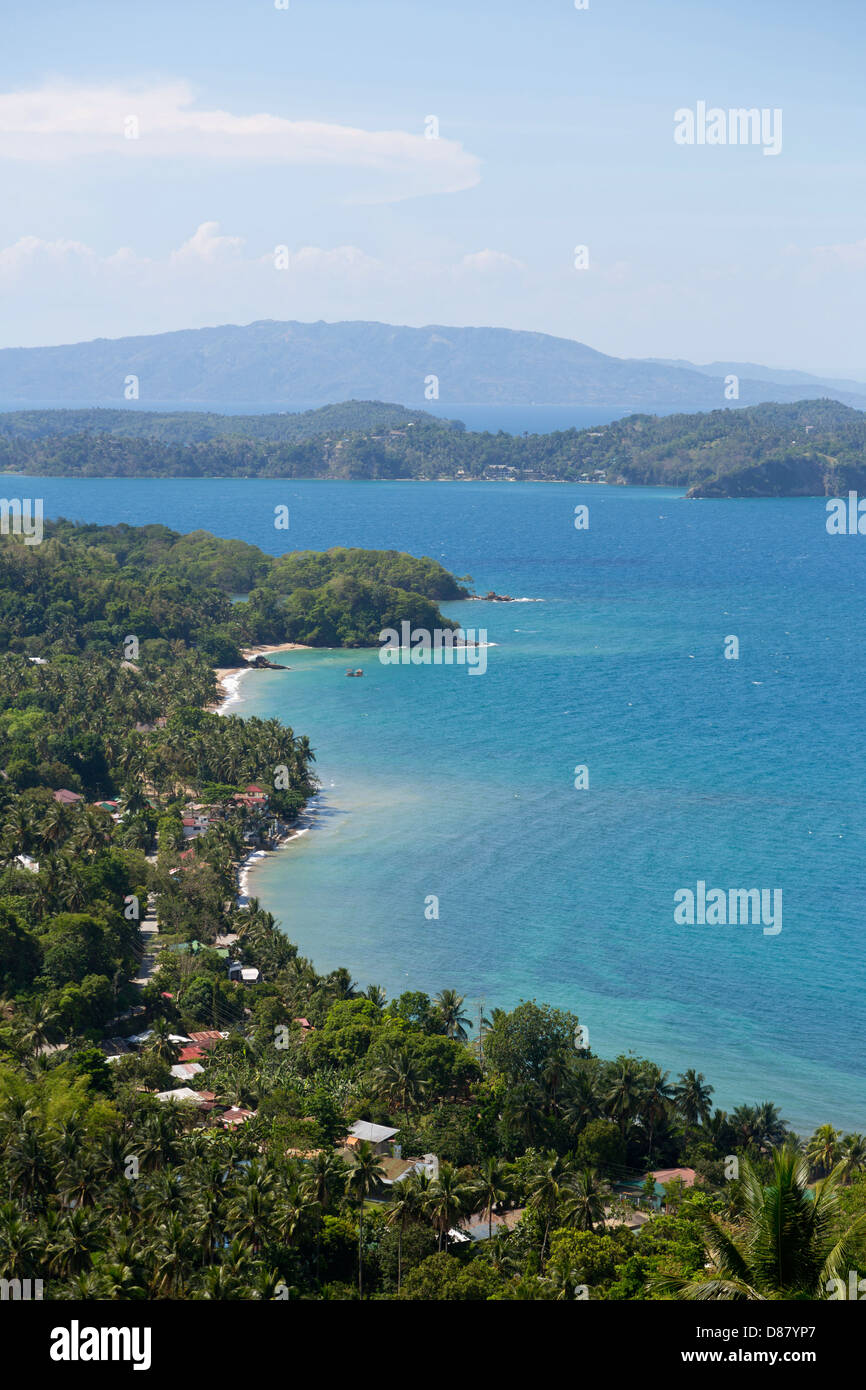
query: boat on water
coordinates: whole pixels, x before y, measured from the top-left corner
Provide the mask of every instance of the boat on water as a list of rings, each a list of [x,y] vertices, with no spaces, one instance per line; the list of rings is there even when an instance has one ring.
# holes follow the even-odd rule
[[[349,669],[346,672],[346,676],[354,678],[363,676],[363,671],[360,667],[355,670]]]

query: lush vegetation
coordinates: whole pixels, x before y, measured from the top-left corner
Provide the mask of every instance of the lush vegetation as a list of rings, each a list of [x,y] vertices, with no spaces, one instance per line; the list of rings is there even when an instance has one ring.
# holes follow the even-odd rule
[[[441,421],[427,412],[385,402],[351,400],[306,411],[227,416],[207,411],[179,411],[165,412],[124,408],[41,409],[0,412],[0,437],[36,439],[59,435],[112,435],[124,438],[148,438],[167,443],[199,443],[231,436],[251,440],[292,443],[328,435],[401,428],[410,424],[441,423],[445,428],[462,429],[459,421]]]
[[[809,400],[789,405],[770,404],[687,415],[634,415],[608,426],[527,436],[471,432],[417,412],[411,419],[368,422],[361,403],[353,402],[345,424],[334,429],[330,412],[348,409],[335,406],[308,416],[224,417],[113,411],[22,412],[0,418],[0,468],[10,472],[91,476],[243,476],[377,479],[400,478],[533,478],[690,487],[694,496],[842,495],[851,488],[866,488],[866,414],[830,400]],[[299,436],[280,423],[297,419],[306,422]],[[86,416],[87,432],[78,431]]]
[[[577,1014],[528,1001],[475,1021],[454,988],[389,998],[377,984],[359,988],[344,969],[320,974],[258,901],[238,899],[238,871],[249,852],[289,835],[316,783],[309,741],[275,720],[222,718],[203,709],[215,694],[201,614],[208,566],[259,565],[257,556],[153,528],[74,528],[63,522],[34,555],[10,538],[0,549],[0,595],[12,621],[0,662],[0,1279],[42,1279],[49,1299],[521,1300],[839,1297],[866,1258],[866,1139],[824,1125],[801,1143],[771,1103],[714,1109],[710,1084],[693,1069],[673,1079],[652,1061],[630,1055],[605,1060],[585,1048]],[[349,583],[369,563],[375,585],[396,577],[421,588],[444,582],[427,561],[349,551],[267,561],[274,601]],[[132,614],[146,637],[137,660],[123,655]],[[350,1131],[358,1121],[385,1128],[377,1145]]]
[[[375,985],[360,992],[342,970],[319,976],[255,902],[224,917],[264,980],[250,989],[228,983],[216,952],[161,952],[159,972],[141,994],[151,1031],[142,1048],[108,1065],[85,1019],[65,1028],[66,1050],[45,1053],[63,1023],[54,1005],[6,994],[0,1042],[0,1178],[11,1197],[0,1206],[0,1278],[44,1278],[52,1298],[522,1300],[829,1297],[864,1262],[865,1140],[823,1128],[799,1153],[772,1105],[713,1111],[705,1079],[690,1071],[674,1082],[653,1063],[629,1056],[606,1063],[574,1047],[574,1016],[529,1002],[483,1021],[481,1039],[467,1042],[463,1000],[451,990],[387,999]],[[169,1069],[179,1050],[171,1035],[210,1026],[226,1035],[205,1054],[194,1083],[213,1111],[156,1097],[173,1083]],[[348,1149],[343,1136],[358,1117],[397,1130],[405,1157],[399,1160],[363,1141]],[[682,1161],[698,1171],[694,1187],[672,1178],[660,1199],[646,1172]],[[242,1107],[243,1121],[228,1129],[216,1118],[227,1105]],[[169,877],[154,870],[157,910],[163,915]],[[640,1201],[646,1220],[630,1228]],[[740,1174],[724,1182],[733,1157]]]
[[[242,541],[220,539],[202,531],[183,536],[159,525],[102,527],[61,521],[46,524],[43,543],[32,547],[11,539],[0,547],[0,591],[5,619],[0,633],[0,650],[38,656],[82,653],[117,654],[129,635],[136,638],[141,659],[168,660],[176,646],[195,650],[211,665],[242,665],[242,648],[291,641],[317,646],[376,646],[380,631],[406,620],[429,630],[457,625],[440,614],[436,600],[463,597],[468,591],[435,561],[395,552],[336,549],[320,554],[299,551],[276,560]],[[230,600],[239,591],[247,594],[243,602]]]

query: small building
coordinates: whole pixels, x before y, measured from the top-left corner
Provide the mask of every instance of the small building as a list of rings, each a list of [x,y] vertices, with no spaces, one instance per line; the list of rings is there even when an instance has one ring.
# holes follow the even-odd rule
[[[164,1102],[184,1102],[198,1104],[199,1100],[198,1093],[186,1087],[182,1087],[175,1089],[156,1093],[157,1100]]]
[[[57,789],[53,794],[53,799],[57,802],[63,805],[73,805],[84,800],[82,795],[65,788]]]
[[[394,1128],[374,1124],[364,1121],[357,1121],[352,1126],[347,1137],[346,1146],[350,1149],[356,1149],[363,1142],[370,1143],[376,1153],[384,1155],[391,1153],[391,1147],[398,1130]]]
[[[228,1037],[228,1033],[217,1030],[203,1030],[190,1033],[190,1041],[206,1051],[210,1050],[218,1043]]]
[[[261,978],[261,971],[256,967],[242,967],[241,972],[241,976],[243,983],[248,985],[258,983]]]
[[[190,1080],[195,1076],[202,1073],[204,1069],[200,1063],[194,1062],[180,1062],[174,1065],[170,1069],[170,1074],[178,1080],[186,1081]]]
[[[256,1112],[240,1107],[233,1107],[224,1112],[220,1118],[223,1125],[227,1129],[248,1122],[256,1117]]]

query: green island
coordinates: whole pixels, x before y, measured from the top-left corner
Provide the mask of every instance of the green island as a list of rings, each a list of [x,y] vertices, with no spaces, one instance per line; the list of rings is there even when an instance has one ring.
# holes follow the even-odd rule
[[[674,1079],[653,1061],[631,1055],[606,1060],[592,1054],[577,1014],[529,1001],[472,1021],[456,987],[389,998],[376,983],[359,987],[342,968],[320,975],[257,900],[239,897],[238,873],[249,854],[289,837],[316,785],[309,740],[276,721],[215,715],[215,665],[253,641],[299,631],[318,642],[430,611],[462,586],[436,563],[390,552],[347,551],[267,557],[250,545],[156,527],[95,527],[56,522],[36,551],[13,537],[0,541],[0,597],[5,615],[0,656],[0,1279],[48,1279],[45,1297],[62,1300],[613,1300],[840,1298],[866,1255],[866,1138],[824,1124],[804,1140],[791,1133],[771,1101],[714,1109],[712,1085],[692,1068]],[[232,605],[228,591],[253,584],[249,599]]]
[[[349,402],[299,414],[231,416],[192,412],[163,413],[140,410],[30,410],[0,415],[0,471],[15,474],[94,477],[262,477],[358,479],[456,479],[570,481],[687,488],[689,497],[841,496],[853,489],[866,490],[866,414],[834,400],[819,399],[668,416],[632,415],[608,425],[530,435],[467,431],[461,423],[379,402]]]

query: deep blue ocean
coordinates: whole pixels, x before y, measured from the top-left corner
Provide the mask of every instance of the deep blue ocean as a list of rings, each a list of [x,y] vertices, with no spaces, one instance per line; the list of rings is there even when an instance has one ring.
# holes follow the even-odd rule
[[[248,674],[235,712],[276,716],[312,737],[323,787],[310,832],[260,864],[249,885],[321,970],[345,964],[361,986],[460,990],[474,1012],[534,997],[578,1012],[598,1055],[632,1051],[676,1072],[693,1065],[714,1085],[718,1105],[773,1100],[801,1133],[826,1120],[846,1129],[866,1129],[864,948],[866,896],[862,730],[866,724],[866,537],[827,536],[822,499],[688,502],[677,491],[546,484],[29,479],[20,490],[44,496],[46,515],[207,529],[253,542],[268,551],[345,545],[397,548],[431,556],[484,589],[542,602],[448,604],[446,613],[488,633],[487,671],[475,677],[461,666],[383,666],[374,651],[351,654],[366,676],[348,682],[343,652],[289,653],[290,670]],[[676,925],[673,894],[700,881],[709,887],[782,890],[783,931],[766,936],[760,925]],[[290,507],[289,532],[272,527],[277,504]],[[574,507],[589,505],[589,530],[574,529]],[[739,638],[739,660],[723,657],[728,636]],[[576,766],[589,769],[589,789],[574,788]],[[439,898],[439,919],[426,920],[425,900]]]

